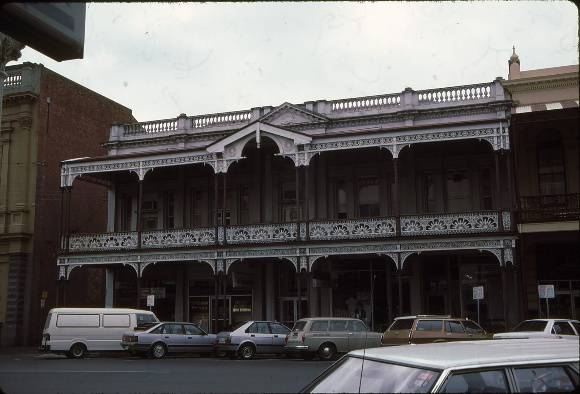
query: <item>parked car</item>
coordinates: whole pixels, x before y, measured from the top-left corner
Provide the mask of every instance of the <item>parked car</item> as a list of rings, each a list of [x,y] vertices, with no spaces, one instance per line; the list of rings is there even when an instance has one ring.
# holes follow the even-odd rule
[[[411,392],[421,393],[430,392],[450,393],[467,392],[573,392],[578,390],[579,386],[578,346],[570,346],[568,341],[548,339],[497,340],[467,341],[386,347],[354,351],[339,360],[301,391],[307,393],[347,392],[384,393]]]
[[[307,318],[299,320],[294,324],[292,331],[288,334],[285,348],[288,353],[293,353],[301,355],[304,359],[311,359],[316,355],[322,360],[331,360],[339,353],[345,353],[352,350],[378,346],[380,345],[381,334],[369,331],[364,322],[358,319],[344,318]]]
[[[243,359],[252,359],[256,353],[261,353],[280,354],[285,352],[284,349],[286,336],[291,330],[281,323],[269,321],[248,321],[240,324],[233,327],[228,331],[221,332],[217,334],[218,342],[217,349],[218,353],[224,353],[232,357],[239,357]]]
[[[144,310],[111,308],[53,308],[48,313],[43,331],[40,351],[66,355],[70,358],[82,358],[90,351],[122,351],[121,340],[123,332],[135,329],[140,326],[159,321],[153,312]]]
[[[474,340],[491,339],[491,335],[476,323],[466,318],[454,318],[448,315],[417,315],[411,316],[398,317],[384,333],[381,339],[382,346],[389,346],[416,343],[444,342],[451,341]]]
[[[520,323],[509,332],[498,333],[493,335],[493,339],[522,338],[550,337],[561,338],[578,339],[580,332],[580,322],[577,320],[555,319],[533,319],[523,321]]]
[[[169,353],[176,353],[183,352],[207,354],[212,354],[215,350],[218,337],[214,334],[208,334],[196,324],[187,322],[164,322],[155,325],[147,330],[140,332],[127,332],[122,337],[121,346],[132,354],[143,355],[148,355],[158,359],[165,357]]]

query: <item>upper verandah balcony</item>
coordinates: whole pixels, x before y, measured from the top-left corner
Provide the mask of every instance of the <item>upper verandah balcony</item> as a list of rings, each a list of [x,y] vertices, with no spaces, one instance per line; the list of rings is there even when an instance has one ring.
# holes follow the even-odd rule
[[[144,140],[158,140],[161,145],[168,137],[209,135],[221,134],[240,129],[256,121],[260,121],[281,126],[310,135],[330,135],[350,132],[405,128],[454,123],[497,120],[506,117],[506,101],[503,88],[499,78],[492,82],[415,91],[409,88],[399,93],[331,100],[308,101],[301,104],[293,104],[285,103],[277,107],[266,106],[240,111],[191,116],[181,115],[175,118],[112,126],[109,142],[105,145],[109,148],[112,155],[127,153],[131,151],[121,149]],[[182,148],[190,148],[201,147],[199,143],[185,147],[182,142]]]

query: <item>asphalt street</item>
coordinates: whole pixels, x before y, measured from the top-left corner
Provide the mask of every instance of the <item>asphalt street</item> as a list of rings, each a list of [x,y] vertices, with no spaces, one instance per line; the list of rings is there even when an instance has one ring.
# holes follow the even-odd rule
[[[217,358],[183,357],[171,357],[160,360],[135,358],[116,355],[96,355],[80,360],[70,360],[62,356],[29,353],[21,354],[0,355],[0,387],[6,394],[61,393],[183,393],[206,392],[226,393],[259,392],[297,392],[331,364],[331,362],[278,358],[262,358],[248,361]]]

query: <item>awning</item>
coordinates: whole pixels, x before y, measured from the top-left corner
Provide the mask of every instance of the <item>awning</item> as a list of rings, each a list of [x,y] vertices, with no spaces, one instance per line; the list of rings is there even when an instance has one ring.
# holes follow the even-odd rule
[[[574,101],[572,100],[567,100],[565,101],[555,102],[551,103],[539,104],[535,104],[520,106],[515,107],[515,112],[516,114],[532,112],[542,111],[546,111],[562,109],[573,108],[579,108],[579,100]]]

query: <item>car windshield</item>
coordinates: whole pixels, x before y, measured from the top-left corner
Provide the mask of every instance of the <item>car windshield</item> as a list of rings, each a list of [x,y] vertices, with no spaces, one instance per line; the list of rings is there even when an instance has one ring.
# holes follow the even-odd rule
[[[515,327],[512,331],[515,332],[525,332],[534,331],[541,332],[545,330],[547,323],[546,321],[528,320],[522,322]]]
[[[394,322],[389,329],[390,330],[410,330],[412,327],[414,320],[414,319],[410,318],[412,319],[398,319],[394,321]]]
[[[292,331],[302,331],[304,328],[306,324],[306,321],[299,321],[295,323],[292,329]]]
[[[308,391],[314,393],[328,392],[332,393],[341,392],[383,393],[387,392],[396,393],[406,392],[413,393],[421,393],[428,392],[434,384],[440,373],[435,371],[393,364],[371,360],[365,360],[355,357],[345,357],[324,374]]]

